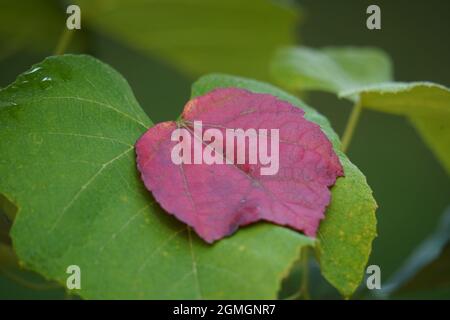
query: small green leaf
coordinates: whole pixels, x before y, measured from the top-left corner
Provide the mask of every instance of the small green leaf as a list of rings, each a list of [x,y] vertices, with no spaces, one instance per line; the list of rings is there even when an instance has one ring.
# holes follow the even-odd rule
[[[352,47],[315,49],[304,47],[289,47],[278,51],[272,63],[272,72],[276,80],[280,82],[283,86],[292,90],[321,90],[333,93],[339,93],[343,91],[353,89],[357,87],[390,80],[392,75],[390,58],[382,51],[374,48],[356,48]]]
[[[267,0],[219,0],[175,1],[171,0],[157,1],[126,0],[118,1],[79,0],[83,15],[89,25],[104,33],[114,37],[135,48],[173,64],[189,75],[199,75],[209,72],[224,72],[260,78],[268,78],[268,64],[277,47],[295,43],[295,27],[298,20],[298,13],[292,8]]]
[[[419,116],[439,113],[441,114],[450,113],[450,90],[443,86],[428,82],[414,82],[410,83],[392,82],[385,82],[377,84],[339,92],[340,97],[348,98],[356,95],[360,97],[360,100],[364,107],[378,111],[400,115],[414,116],[415,115]]]
[[[359,96],[363,107],[383,112],[396,114],[405,116],[409,118],[421,135],[424,140],[430,147],[450,175],[450,90],[443,86],[427,82],[423,82],[403,83],[395,82],[393,83],[383,83],[339,93],[341,97],[346,97]]]
[[[216,88],[233,87],[243,88],[258,93],[269,93],[289,102],[305,110],[305,117],[309,120],[317,123],[332,142],[344,168],[345,177],[339,178],[332,190],[332,198],[331,203],[326,212],[325,218],[322,222],[319,229],[319,241],[316,251],[324,277],[346,297],[351,296],[358,286],[363,277],[365,266],[370,255],[372,242],[376,235],[376,224],[375,211],[377,207],[370,188],[367,184],[365,177],[349,160],[340,150],[340,142],[336,134],[331,127],[327,119],[295,97],[271,85],[264,83],[237,77],[216,74],[203,77],[194,84],[192,90],[192,97],[202,95]]]
[[[236,234],[211,246],[199,239],[184,225],[162,211],[145,188],[136,169],[134,144],[152,123],[136,101],[126,81],[110,67],[89,56],[66,55],[48,58],[17,78],[13,84],[0,91],[0,192],[17,206],[18,210],[11,232],[14,247],[19,258],[28,268],[64,285],[68,276],[65,271],[69,265],[78,265],[81,269],[81,289],[74,292],[85,298],[142,298],[165,299],[227,298],[276,298],[282,279],[297,258],[302,247],[315,245],[313,240],[286,228],[263,223],[247,227]]]
[[[318,50],[301,47],[280,50],[273,61],[272,72],[276,79],[286,87],[292,90],[320,90],[335,93],[340,97],[354,101],[360,99],[362,107],[378,111],[407,116],[412,122],[424,140],[435,154],[450,175],[450,110],[450,90],[443,86],[428,82],[415,82],[409,83],[391,82],[391,65],[388,56],[380,50],[364,48],[327,48]]]

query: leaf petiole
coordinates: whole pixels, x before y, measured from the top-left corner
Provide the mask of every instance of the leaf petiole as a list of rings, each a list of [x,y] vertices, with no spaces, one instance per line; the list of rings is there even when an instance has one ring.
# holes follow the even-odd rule
[[[362,105],[360,101],[361,100],[358,100],[353,107],[350,115],[345,129],[341,139],[342,145],[341,144],[341,149],[344,153],[347,151],[352,139],[353,135],[361,114],[362,109]]]
[[[63,55],[66,50],[69,44],[71,39],[74,32],[73,30],[68,30],[70,29],[65,28],[60,37],[57,45],[54,51],[54,55]]]

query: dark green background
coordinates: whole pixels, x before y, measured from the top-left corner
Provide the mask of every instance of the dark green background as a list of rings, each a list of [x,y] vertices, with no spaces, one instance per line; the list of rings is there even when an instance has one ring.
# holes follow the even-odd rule
[[[380,265],[384,282],[396,270],[420,242],[434,230],[440,216],[449,202],[450,182],[446,173],[406,119],[370,111],[364,111],[349,151],[350,158],[366,175],[369,183],[373,189],[379,206],[377,213],[379,237],[375,240],[370,263]],[[298,42],[313,47],[350,45],[359,46],[375,46],[384,49],[392,57],[395,70],[394,74],[397,81],[427,80],[450,86],[449,64],[450,44],[448,40],[450,1],[328,1],[309,0],[300,2],[302,17],[298,30]],[[77,50],[89,53],[110,64],[121,72],[129,82],[143,108],[149,111],[154,122],[175,119],[181,111],[190,94],[190,85],[193,80],[181,74],[168,64],[138,53],[113,40],[84,29],[78,40],[85,45],[85,49]],[[330,94],[314,93],[306,97],[307,102],[327,116],[338,133],[342,133],[351,107],[349,103]],[[54,48],[49,48],[49,52],[35,53],[23,50],[0,61],[0,87],[12,82],[16,76],[51,53]],[[62,290],[33,291],[18,285],[0,276],[0,298],[57,298],[64,297]],[[369,4],[379,4],[382,14],[382,30],[369,30],[365,27],[366,9]],[[433,293],[419,294],[418,297],[450,297],[450,291],[440,290]]]

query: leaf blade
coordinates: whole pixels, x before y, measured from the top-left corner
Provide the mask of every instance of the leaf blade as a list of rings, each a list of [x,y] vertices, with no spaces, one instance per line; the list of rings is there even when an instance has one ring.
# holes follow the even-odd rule
[[[192,99],[186,104],[179,122],[163,122],[149,129],[136,143],[137,163],[144,183],[164,209],[192,227],[201,238],[210,243],[233,233],[240,227],[263,220],[302,231],[305,235],[315,237],[320,220],[324,217],[324,211],[330,201],[330,188],[335,182],[337,177],[343,175],[342,168],[330,142],[317,125],[304,119],[302,110],[269,94],[259,94],[236,88],[214,90],[200,97]],[[261,151],[256,144],[269,139],[278,144],[271,151],[270,174],[264,173],[268,166],[250,156],[240,163],[240,151],[229,153],[229,144],[248,154],[256,154]],[[204,154],[212,150],[220,158],[214,163],[205,163]],[[182,145],[183,159],[180,163],[174,164],[174,148]],[[212,147],[206,135],[214,129],[214,141],[221,143]],[[174,133],[183,135],[183,142],[174,141]],[[239,142],[245,135],[254,142]],[[200,147],[193,159],[191,149],[196,153],[196,141]],[[230,131],[241,138],[229,136]]]
[[[429,82],[422,82],[402,83],[396,82],[394,83],[383,83],[341,93],[341,97],[348,97],[358,95],[363,106],[372,110],[406,116],[412,123],[422,137],[424,141],[430,148],[446,170],[450,175],[450,153],[449,149],[450,141],[450,89],[443,86]]]
[[[301,47],[288,47],[279,50],[273,59],[271,69],[273,75],[277,81],[284,86],[292,90],[320,90],[335,93],[353,89],[362,86],[380,82],[389,81],[392,77],[391,63],[389,57],[382,51],[375,48],[335,47],[331,47],[320,49],[315,49],[299,46]]]
[[[165,214],[154,202],[138,176],[132,145],[151,123],[136,101],[127,83],[116,71],[95,59],[87,56],[66,55],[50,58],[35,66],[12,85],[0,91],[0,151],[3,156],[0,162],[0,191],[19,208],[11,233],[15,250],[25,266],[63,285],[67,280],[66,268],[73,264],[80,266],[82,273],[82,288],[74,293],[89,299],[127,299],[262,298],[275,298],[282,278],[295,260],[302,247],[314,245],[313,240],[287,229],[265,224],[247,228],[235,236],[211,247],[189,234],[186,227]]]

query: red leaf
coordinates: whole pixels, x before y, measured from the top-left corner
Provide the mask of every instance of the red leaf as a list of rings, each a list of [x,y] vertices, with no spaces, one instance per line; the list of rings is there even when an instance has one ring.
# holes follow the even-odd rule
[[[137,164],[145,185],[164,209],[192,227],[200,237],[210,243],[236,231],[238,227],[262,220],[284,225],[303,232],[309,236],[315,236],[319,223],[330,200],[330,192],[328,188],[334,184],[337,177],[343,175],[343,170],[329,140],[317,125],[305,119],[302,110],[269,94],[257,94],[241,89],[230,88],[214,90],[203,96],[195,98],[187,103],[180,121],[161,123],[149,129],[136,143]],[[223,147],[218,154],[220,159],[228,159],[233,164],[174,164],[171,157],[172,151],[179,141],[171,141],[172,132],[178,128],[185,128],[192,143],[197,141],[201,151],[212,152],[212,141],[202,142],[202,138],[207,129],[216,128],[226,137],[226,129],[269,129],[267,132],[257,131],[255,139],[267,138],[269,151],[274,155],[277,148],[271,148],[270,139],[275,136],[270,129],[279,129],[279,170],[274,175],[262,175],[261,169],[270,165],[263,165],[260,160],[255,164],[250,164],[248,157],[245,164],[237,164],[237,146],[231,150],[235,152],[234,156],[226,153],[226,144],[233,139],[225,139]],[[203,129],[200,135],[193,136],[194,132],[193,125],[194,121],[202,121]],[[186,150],[185,156],[191,151],[193,159],[194,147]],[[246,151],[250,149],[247,142]]]

